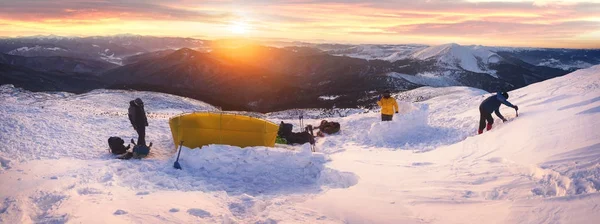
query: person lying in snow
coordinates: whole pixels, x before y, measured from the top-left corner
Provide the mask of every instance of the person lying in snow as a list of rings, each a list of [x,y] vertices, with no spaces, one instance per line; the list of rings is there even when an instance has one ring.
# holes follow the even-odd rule
[[[130,102],[130,106],[128,110],[128,116],[131,123],[134,129],[138,134],[138,138],[137,145],[141,145],[146,146],[145,139],[145,128],[148,124],[147,118],[144,109],[144,104],[140,98],[136,98],[136,99]]]
[[[518,106],[514,105],[507,101],[508,97],[509,97],[508,93],[504,92],[499,92],[495,95],[491,96],[486,99],[481,103],[479,108],[480,114],[480,122],[478,132],[478,134],[482,134],[485,126],[486,128],[486,119],[487,121],[487,130],[489,131],[492,127],[494,120],[491,114],[493,112],[501,119],[505,122],[506,120],[499,111],[501,104],[505,104],[505,105],[518,110]]]
[[[394,113],[398,113],[398,105],[395,99],[391,97],[391,95],[390,91],[385,91],[384,93],[377,103],[381,108],[381,120],[384,121],[392,121],[392,120]]]

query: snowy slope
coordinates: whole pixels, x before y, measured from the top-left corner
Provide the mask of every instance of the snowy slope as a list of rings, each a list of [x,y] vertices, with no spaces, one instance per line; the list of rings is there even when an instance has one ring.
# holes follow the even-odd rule
[[[341,133],[317,140],[318,153],[311,153],[308,146],[251,147],[242,149],[236,147],[212,145],[198,150],[184,149],[181,156],[183,171],[171,168],[176,155],[167,122],[169,117],[179,113],[200,110],[216,110],[212,106],[193,100],[158,93],[100,90],[81,95],[58,93],[32,93],[5,86],[0,89],[0,165],[0,223],[349,223],[596,223],[600,215],[597,211],[600,197],[600,134],[595,130],[600,124],[600,65],[510,92],[510,101],[521,108],[518,119],[511,108],[503,106],[500,111],[512,121],[503,124],[499,119],[491,131],[475,137],[479,117],[477,105],[490,94],[480,90],[466,87],[422,88],[399,94],[401,113],[391,122],[381,123],[377,112],[349,113],[345,117],[327,118],[342,123]],[[126,119],[127,101],[137,97],[144,98],[149,115],[148,140],[156,144],[147,159],[124,161],[116,160],[106,153],[108,136],[120,136],[126,139],[136,136]],[[296,110],[267,115],[274,122],[285,121],[298,125]],[[304,124],[316,124],[320,119],[307,119]]]
[[[410,57],[420,60],[435,60],[440,65],[450,68],[461,68],[465,70],[480,73],[487,73],[495,77],[495,71],[486,68],[488,64],[497,63],[501,60],[500,56],[484,47],[478,46],[463,46],[453,43],[450,44],[447,44],[429,47],[414,53]]]

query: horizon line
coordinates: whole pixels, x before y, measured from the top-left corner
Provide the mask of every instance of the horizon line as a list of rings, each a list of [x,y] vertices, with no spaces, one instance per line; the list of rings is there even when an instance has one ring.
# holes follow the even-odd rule
[[[0,39],[14,39],[25,38],[48,37],[77,38],[106,37],[116,37],[121,36],[126,37],[128,36],[133,37],[137,36],[142,37],[173,38],[191,39],[205,41],[234,40],[247,40],[260,42],[275,41],[291,43],[298,42],[308,44],[329,44],[352,45],[420,45],[430,47],[454,44],[461,46],[478,46],[502,48],[538,49],[561,49],[584,50],[600,50],[600,46],[587,48],[569,47],[547,47],[525,46],[488,45],[476,44],[462,44],[455,42],[450,42],[442,44],[409,43],[383,43],[361,42],[360,43],[354,42],[339,42],[326,40],[322,39],[318,40],[305,40],[285,38],[267,37],[246,37],[234,36],[212,37],[204,36],[200,35],[186,36],[160,35],[134,34],[135,33],[116,33],[118,34],[96,35],[67,35],[45,34],[26,35],[8,36],[0,36]]]

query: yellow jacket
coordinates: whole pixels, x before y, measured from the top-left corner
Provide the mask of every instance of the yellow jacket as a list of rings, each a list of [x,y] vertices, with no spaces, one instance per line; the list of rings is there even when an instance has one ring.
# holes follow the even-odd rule
[[[381,113],[385,115],[392,115],[395,113],[393,112],[398,112],[398,105],[395,99],[391,97],[389,98],[381,98],[377,103],[381,108]]]

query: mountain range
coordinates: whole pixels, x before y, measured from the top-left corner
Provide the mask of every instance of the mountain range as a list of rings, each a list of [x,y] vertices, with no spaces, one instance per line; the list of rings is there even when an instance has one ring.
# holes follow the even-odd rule
[[[372,105],[382,90],[403,91],[423,86],[470,86],[490,91],[508,91],[551,78],[600,63],[600,50],[569,49],[510,48],[478,46],[464,46],[454,43],[435,46],[415,45],[363,45],[288,43],[284,46],[266,42],[227,40],[212,41],[187,38],[156,37],[132,35],[97,37],[73,37],[43,36],[0,39],[0,84],[9,84],[35,91],[56,91],[83,92],[100,88],[146,90],[170,93],[198,99],[229,110],[244,110],[267,112],[295,108],[368,107]]]

